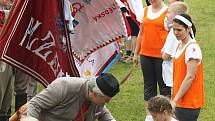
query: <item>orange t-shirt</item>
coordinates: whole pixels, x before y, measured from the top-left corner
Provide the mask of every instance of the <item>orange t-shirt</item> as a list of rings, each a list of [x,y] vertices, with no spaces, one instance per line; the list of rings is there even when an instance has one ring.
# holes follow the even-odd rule
[[[203,73],[203,69],[202,60],[201,62],[198,66],[198,69],[196,73],[195,78],[192,82],[191,86],[189,88],[182,98],[179,100],[178,100],[176,108],[177,107],[184,108],[188,108],[195,109],[203,107],[204,103],[205,103],[204,94],[204,86]],[[178,91],[186,75],[187,70],[187,66],[185,62],[185,53],[188,46],[187,46],[182,53],[178,58],[174,58],[173,65],[173,93],[172,97],[174,98]]]
[[[157,18],[152,20],[147,17],[147,15],[148,7],[146,7],[144,11],[144,16],[142,24],[143,30],[143,35],[141,39],[141,44],[140,55],[143,55],[152,57],[156,57],[161,58],[161,50],[165,42],[166,38],[168,34],[168,31],[165,30],[164,24],[164,20],[167,13],[167,8],[164,13],[163,13]]]

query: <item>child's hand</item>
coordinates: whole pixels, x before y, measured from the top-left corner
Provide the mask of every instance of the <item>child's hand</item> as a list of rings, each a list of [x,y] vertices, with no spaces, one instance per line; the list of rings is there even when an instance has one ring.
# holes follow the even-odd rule
[[[165,61],[170,61],[172,59],[169,54],[163,53],[162,55],[162,59]]]

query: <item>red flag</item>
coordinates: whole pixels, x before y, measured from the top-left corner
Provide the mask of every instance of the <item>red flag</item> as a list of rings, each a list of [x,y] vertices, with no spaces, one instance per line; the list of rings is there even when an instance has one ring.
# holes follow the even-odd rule
[[[61,0],[17,0],[14,5],[10,14],[7,22],[0,37],[0,49],[1,59],[6,62],[24,71],[32,76],[36,78],[46,86],[52,82],[55,78],[67,75],[68,74],[71,76],[79,76],[78,72],[74,64],[71,49],[66,45],[71,44],[69,38],[67,34],[63,15],[63,4]]]

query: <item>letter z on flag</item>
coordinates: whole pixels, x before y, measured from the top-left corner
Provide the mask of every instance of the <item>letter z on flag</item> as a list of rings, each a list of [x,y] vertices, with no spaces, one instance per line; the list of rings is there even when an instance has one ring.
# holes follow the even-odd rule
[[[52,82],[55,78],[65,76],[67,73],[71,76],[79,76],[78,72],[75,66],[71,50],[67,44],[69,42],[69,38],[65,31],[66,29],[63,14],[63,5],[62,0],[17,0],[14,4],[8,19],[4,27],[0,37],[0,48],[1,60],[5,61],[11,65],[20,69],[34,77],[38,79],[42,84],[46,86]]]

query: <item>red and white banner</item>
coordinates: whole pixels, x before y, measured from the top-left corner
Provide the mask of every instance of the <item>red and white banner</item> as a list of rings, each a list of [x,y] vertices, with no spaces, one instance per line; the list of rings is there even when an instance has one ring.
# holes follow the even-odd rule
[[[75,66],[74,61],[72,56],[72,52],[70,47],[71,43],[67,34],[65,34],[66,27],[64,23],[63,10],[63,5],[62,0],[17,0],[14,5],[8,19],[6,24],[0,37],[0,48],[1,60],[2,60],[22,70],[41,81],[41,83],[46,86],[51,83],[56,77],[66,76],[67,73],[71,76],[79,76],[78,72]]]
[[[70,20],[75,20],[77,24],[74,28],[70,35],[72,43],[73,54],[75,55],[75,64],[79,71],[80,76],[85,77],[90,77],[98,75],[103,72],[107,72],[110,67],[119,59],[119,48],[117,44],[116,39],[126,35],[125,31],[125,27],[120,9],[115,0],[102,0],[104,1],[98,0],[65,0],[72,5],[68,6],[67,4],[67,10],[73,10],[71,11],[66,11],[66,19],[72,21]],[[69,14],[72,15],[73,16],[69,16]]]
[[[79,70],[80,76],[85,77],[91,77],[96,76],[102,73],[109,71],[110,67],[117,61],[118,61],[119,57],[119,48],[117,44],[117,42],[112,42],[112,43],[99,49],[87,56],[87,58],[82,61],[79,60],[75,58],[75,63],[78,70]]]
[[[118,6],[115,0],[88,0],[88,2],[84,2],[87,0],[71,0],[72,10],[73,10],[72,14],[73,14],[75,20],[77,20],[79,24],[77,25],[71,35],[72,45],[73,52],[77,59],[81,60],[82,61],[89,55],[100,48],[101,48],[113,42],[118,38],[124,36],[125,36],[124,29],[122,22],[123,22],[122,16]]]

